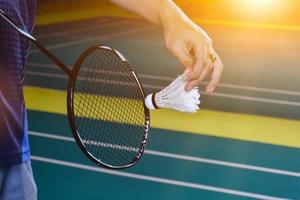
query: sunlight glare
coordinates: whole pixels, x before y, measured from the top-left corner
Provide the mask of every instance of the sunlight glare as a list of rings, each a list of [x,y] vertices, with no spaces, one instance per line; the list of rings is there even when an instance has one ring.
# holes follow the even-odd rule
[[[233,0],[235,8],[239,10],[243,15],[247,16],[251,16],[254,18],[260,19],[262,17],[268,17],[270,18],[275,15],[279,13],[283,12],[283,5],[284,0]]]
[[[269,6],[273,6],[272,5],[274,2],[274,0],[245,0],[248,5],[252,5],[254,7],[260,8]]]

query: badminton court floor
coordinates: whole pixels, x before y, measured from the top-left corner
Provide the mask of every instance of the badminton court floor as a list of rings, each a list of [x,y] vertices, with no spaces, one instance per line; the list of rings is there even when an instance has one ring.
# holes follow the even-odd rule
[[[85,158],[73,140],[65,113],[65,99],[56,99],[58,93],[65,95],[67,77],[34,47],[30,51],[26,70],[25,93],[28,112],[33,171],[38,186],[39,200],[62,199],[170,199],[174,200],[191,199],[300,199],[300,95],[299,62],[296,58],[299,54],[299,31],[240,28],[215,25],[205,25],[204,27],[212,37],[217,50],[222,58],[225,66],[224,75],[220,85],[215,94],[209,95],[202,93],[201,111],[194,116],[170,111],[155,111],[151,113],[152,121],[149,141],[145,155],[137,165],[129,169],[117,171],[112,171],[97,167]],[[112,46],[124,54],[134,66],[139,75],[147,93],[164,87],[182,71],[180,65],[164,46],[163,35],[159,28],[140,20],[111,17],[101,17],[89,20],[41,26],[36,27],[35,35],[55,54],[71,67],[83,50],[96,43]],[[199,87],[204,89],[205,82]]]

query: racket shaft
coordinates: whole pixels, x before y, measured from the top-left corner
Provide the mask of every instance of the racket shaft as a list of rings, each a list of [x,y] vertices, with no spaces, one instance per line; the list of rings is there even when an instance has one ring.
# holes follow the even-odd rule
[[[44,54],[53,62],[59,67],[67,74],[69,75],[71,74],[71,70],[62,62],[55,56],[49,51],[30,34],[27,32],[23,30],[16,25],[17,23],[5,14],[3,10],[0,9],[0,15],[5,21],[22,35],[30,41]]]

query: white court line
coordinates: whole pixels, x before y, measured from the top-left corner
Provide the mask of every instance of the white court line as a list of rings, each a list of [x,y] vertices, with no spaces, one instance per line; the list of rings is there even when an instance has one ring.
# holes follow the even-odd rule
[[[53,45],[46,46],[47,49],[50,50],[74,45],[83,43],[97,40],[101,40],[110,38],[122,36],[127,34],[140,32],[142,31],[146,31],[154,28],[154,26],[148,26],[146,27],[133,29],[125,31],[122,31],[108,35],[104,35],[97,37],[93,37],[80,40],[76,40],[69,42],[61,43]],[[34,49],[29,52],[29,54],[32,54],[40,52],[40,50],[38,49]]]
[[[218,86],[230,88],[235,89],[240,89],[252,91],[259,92],[275,93],[278,94],[287,95],[300,96],[300,92],[288,90],[282,90],[276,89],[264,88],[248,86],[240,85],[228,84],[224,83],[220,83]],[[207,85],[207,82],[206,83]]]
[[[92,36],[84,35],[84,31],[91,30],[97,31],[100,28],[105,29],[122,25],[126,25],[128,23],[124,22],[121,22],[117,23],[109,24],[105,24],[102,26],[91,27],[89,28],[80,29],[77,31],[65,31],[64,36],[63,34],[59,34],[53,33],[49,36],[63,37],[61,38],[73,39],[73,41],[76,40],[81,39],[85,39],[98,37],[100,36]],[[41,37],[37,36],[36,38],[39,40],[44,37]],[[76,33],[74,32],[80,32],[77,34],[71,35],[72,33]],[[98,34],[101,35],[101,33]]]
[[[26,73],[26,74],[30,75],[43,76],[47,77],[58,78],[67,79],[68,77],[67,75],[63,74],[54,74],[43,72],[36,72],[27,70]]]
[[[273,174],[280,175],[295,177],[300,178],[300,173],[291,171],[282,170],[264,167],[259,166],[249,165],[237,163],[218,160],[210,159],[199,157],[190,156],[178,154],[164,152],[151,150],[145,150],[145,154],[153,155],[163,157],[176,159],[195,162],[211,164],[215,165],[228,167],[237,168],[245,170],[256,171]],[[74,138],[52,134],[37,132],[33,131],[29,131],[29,135],[40,137],[57,140],[72,142],[75,142]]]
[[[181,181],[170,179],[163,178],[152,176],[138,174],[121,171],[105,169],[104,168],[96,167],[91,166],[77,163],[54,159],[32,155],[30,159],[37,161],[47,163],[68,167],[97,172],[107,174],[135,179],[165,184],[178,186],[195,189],[227,194],[231,195],[251,198],[267,200],[286,200],[285,198],[281,198],[277,197],[264,195],[253,193],[236,190],[223,188],[221,187],[217,187],[206,185],[193,183],[189,182]]]
[[[130,146],[121,145],[109,143],[104,142],[100,142],[92,140],[82,140],[82,142],[86,145],[98,146],[99,148],[99,146],[105,148],[117,149],[118,150],[123,150],[131,152],[139,152],[139,150],[141,149]]]
[[[44,34],[40,35],[38,33],[36,37],[39,39],[44,38],[45,38],[53,36],[64,36],[61,34],[65,34],[78,32],[90,30],[94,30],[98,28],[104,28],[117,25],[121,25],[125,23],[125,21],[116,21],[113,23],[108,22],[110,21],[103,21],[99,22],[97,23],[99,24],[95,24],[91,26],[81,26],[78,28],[69,29],[65,31],[59,31],[51,33]],[[105,22],[105,24],[100,24],[98,23]]]
[[[215,92],[213,93],[201,92],[201,94],[207,94],[211,96],[221,97],[226,98],[236,99],[249,101],[258,102],[266,103],[277,104],[283,105],[294,106],[300,107],[300,102],[293,101],[279,100],[266,98],[254,97],[241,95],[237,95],[222,93]]]
[[[153,79],[159,80],[170,81],[174,80],[174,78],[172,77],[159,76],[155,75],[145,74],[139,73],[138,75],[140,78]],[[46,64],[38,63],[28,62],[27,61],[26,66],[34,67],[38,67],[52,69],[59,69],[56,65],[52,64]],[[108,70],[100,70],[99,70],[96,69],[91,71],[95,71],[96,73],[100,73],[112,75],[117,75],[132,76],[127,73],[121,73],[116,71]],[[70,68],[72,67],[68,66],[66,67],[70,67]]]
[[[37,38],[45,38],[53,36],[55,36],[66,33],[71,33],[69,32],[76,31],[74,32],[80,31],[82,27],[80,26],[78,29],[78,25],[75,27],[69,28],[66,30],[61,31],[57,30],[55,31],[57,32],[51,32],[47,31],[46,33],[39,33],[42,32],[46,31],[44,30],[36,30],[34,31]],[[106,20],[98,20],[100,21],[95,21],[95,24],[92,26],[96,26],[100,24],[98,23],[106,22]],[[93,27],[91,26],[85,26],[83,29]],[[38,27],[37,25],[35,29],[38,29],[39,25]],[[58,27],[54,27],[57,29],[58,29]],[[103,25],[105,24],[101,24],[99,25]],[[65,26],[64,28],[66,28]],[[53,27],[52,28],[53,30]]]
[[[92,78],[87,81],[92,81],[94,82],[106,84],[118,85],[122,84],[121,85],[130,87],[134,87],[137,85],[134,83],[132,83],[124,81],[107,80],[104,80],[93,78]],[[50,77],[61,78],[65,79],[69,77],[68,76],[63,74],[51,74],[54,75]],[[42,75],[46,73],[41,72],[36,72],[28,71],[27,74],[33,75],[37,75],[44,76]],[[85,79],[79,76],[76,78],[79,80],[85,80]],[[48,74],[47,76],[49,76]]]
[[[26,62],[26,65],[29,65],[35,67],[40,67],[52,69],[59,69],[56,65],[52,64],[42,64],[30,62]],[[68,66],[66,67],[71,67],[69,66]]]
[[[220,87],[245,90],[259,92],[272,93],[286,95],[296,96],[300,96],[300,92],[287,90],[274,89],[257,87],[248,86],[242,85],[237,85],[224,83],[220,83],[219,82],[218,87]],[[160,76],[156,75],[144,74],[140,73],[137,75],[141,78],[157,80],[168,81],[173,81],[175,77]],[[27,65],[29,65],[33,67],[43,67],[53,69],[60,69],[55,65],[51,64],[47,64],[28,62]],[[207,85],[207,82],[202,82],[201,85]]]
[[[242,95],[237,95],[222,93],[215,92],[211,94],[209,94],[205,92],[201,92],[201,94],[212,96],[241,100],[245,100],[248,101],[265,103],[274,104],[291,106],[300,107],[300,102],[291,101],[272,99],[266,98],[254,97]],[[65,75],[61,74],[55,74],[43,72],[26,71],[26,74],[31,75],[42,76],[47,77],[58,78],[62,78],[64,79],[69,78]],[[161,89],[165,87],[166,86],[147,84],[143,84],[144,89],[145,88],[154,89]],[[109,84],[119,84],[117,83],[109,82],[111,83]]]

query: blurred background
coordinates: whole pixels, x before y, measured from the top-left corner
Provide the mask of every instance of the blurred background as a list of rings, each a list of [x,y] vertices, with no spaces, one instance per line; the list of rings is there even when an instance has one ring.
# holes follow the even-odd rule
[[[39,192],[39,199],[205,199],[300,199],[300,63],[299,59],[300,51],[300,2],[295,0],[177,0],[176,2],[191,19],[205,30],[213,40],[214,47],[219,54],[225,67],[221,82],[215,93],[209,95],[204,92],[206,81],[201,84],[201,109],[195,116],[167,110],[151,111],[151,127],[150,138],[146,153],[140,162],[133,168],[116,172],[107,171],[95,166],[86,159],[72,140],[66,116],[65,103],[66,76],[36,49],[32,47],[28,59],[25,86],[26,101],[28,112],[33,168]],[[51,51],[71,67],[82,51],[91,45],[97,43],[114,47],[126,56],[136,69],[147,93],[159,90],[169,84],[178,74],[182,73],[182,68],[176,59],[166,49],[161,28],[104,0],[39,0],[35,34]],[[45,104],[40,104],[41,98]]]
[[[204,19],[215,20],[230,20],[238,22],[277,23],[291,25],[299,24],[299,20],[298,11],[300,7],[300,2],[293,0],[190,0],[186,1],[182,0],[175,0],[176,4],[180,6],[184,10],[186,14],[195,19],[206,20]],[[70,10],[86,9],[93,10],[97,9],[106,12],[110,9],[118,10],[119,12],[126,13],[126,12],[108,1],[102,0],[90,0],[88,3],[83,0],[42,0],[38,2],[39,4],[39,14],[63,12],[67,9]],[[98,16],[102,14],[96,13],[94,15]],[[91,11],[88,15],[93,15]],[[110,15],[116,14],[111,12]]]

